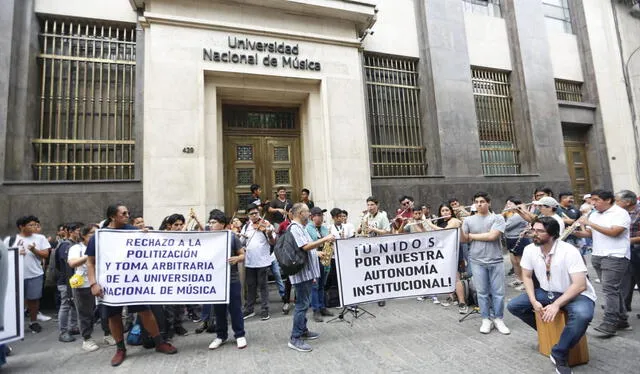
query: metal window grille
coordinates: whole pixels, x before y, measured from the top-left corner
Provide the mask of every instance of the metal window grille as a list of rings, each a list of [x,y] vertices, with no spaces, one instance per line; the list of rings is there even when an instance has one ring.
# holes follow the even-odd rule
[[[419,92],[417,66],[417,60],[393,56],[387,56],[365,53],[364,58],[364,63],[368,105],[368,121],[370,126],[372,159],[372,176],[377,177],[404,176],[425,176],[427,172],[427,166],[425,160],[425,148],[422,141],[419,101]]]
[[[542,3],[545,17],[548,28],[561,32],[572,33],[572,26],[568,0],[543,0]]]
[[[134,123],[135,72],[136,58],[136,31],[134,26],[99,25],[73,21],[44,19],[41,23],[39,64],[41,75],[40,116],[38,133],[33,141],[35,151],[34,174],[36,180],[126,180],[135,178],[134,152],[135,148]]]
[[[472,77],[473,89],[479,132],[482,168],[485,175],[516,175],[520,173],[519,151],[517,147],[512,112],[512,98],[510,92],[509,73],[476,68],[472,68]]]
[[[266,109],[264,110],[254,108],[240,107],[225,107],[224,112],[225,126],[229,129],[244,129],[267,130],[296,130],[296,118],[297,114],[296,110],[290,109],[283,109],[275,111]]]
[[[463,0],[463,9],[467,12],[481,14],[500,18],[502,17],[501,10],[501,0]]]
[[[583,101],[582,96],[582,83],[578,82],[556,79],[555,84],[557,99],[566,101],[581,102]]]

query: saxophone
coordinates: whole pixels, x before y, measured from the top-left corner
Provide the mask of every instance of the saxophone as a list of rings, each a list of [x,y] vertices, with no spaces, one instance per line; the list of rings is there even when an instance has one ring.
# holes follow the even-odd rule
[[[575,231],[580,227],[580,224],[577,218],[574,223],[565,229],[558,239],[563,241]],[[568,218],[564,213],[563,215]],[[587,216],[587,218],[590,214],[590,212]]]
[[[369,235],[368,217],[368,213],[362,215],[360,226],[360,233],[356,236],[363,237],[368,237]]]
[[[331,260],[333,256],[334,248],[334,243],[329,242],[325,242],[323,246],[322,253],[323,251],[324,255],[320,260],[320,261],[323,266],[330,266],[331,264]]]

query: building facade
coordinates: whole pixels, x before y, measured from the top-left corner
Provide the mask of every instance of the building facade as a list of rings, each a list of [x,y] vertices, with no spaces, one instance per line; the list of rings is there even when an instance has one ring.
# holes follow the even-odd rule
[[[252,183],[263,185],[264,197],[272,197],[278,186],[286,186],[295,201],[302,186],[311,189],[316,204],[328,208],[339,206],[350,211],[354,220],[370,193],[379,197],[386,210],[393,210],[402,193],[436,206],[450,196],[468,202],[475,191],[486,190],[499,201],[512,194],[528,200],[537,185],[582,193],[596,187],[639,190],[637,117],[640,89],[640,21],[631,13],[637,1],[511,0],[267,0],[172,0],[5,0],[0,11],[0,135],[0,188],[1,230],[11,231],[16,217],[29,213],[39,215],[46,227],[68,220],[95,221],[112,201],[125,201],[132,212],[143,212],[148,224],[157,226],[165,215],[194,208],[200,218],[213,207],[235,212],[243,208]]]

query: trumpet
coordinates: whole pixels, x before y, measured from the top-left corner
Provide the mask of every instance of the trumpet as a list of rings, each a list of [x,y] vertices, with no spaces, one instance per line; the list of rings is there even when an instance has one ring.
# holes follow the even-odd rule
[[[189,217],[183,229],[185,231],[195,231],[199,226],[199,230],[202,230],[203,228],[200,222],[197,217],[193,208],[190,208],[189,215]]]

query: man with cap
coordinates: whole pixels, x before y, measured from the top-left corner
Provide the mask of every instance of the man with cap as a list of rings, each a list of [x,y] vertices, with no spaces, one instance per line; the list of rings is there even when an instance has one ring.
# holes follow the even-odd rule
[[[323,322],[323,316],[333,316],[333,314],[326,308],[324,290],[326,279],[330,269],[326,269],[320,262],[319,267],[320,277],[315,279],[313,283],[311,295],[311,306],[313,310],[313,317],[315,322]],[[310,219],[305,228],[312,240],[315,241],[330,235],[328,228],[323,225],[324,219],[323,214],[327,211],[318,207],[313,207],[310,211]],[[323,247],[317,249],[318,258],[323,258],[327,253],[323,252]]]
[[[555,219],[558,223],[560,227],[560,234],[561,236],[565,229],[565,224],[562,218],[557,214],[557,210],[559,205],[557,201],[553,197],[549,196],[545,196],[531,203],[538,208],[540,213],[537,217],[551,217]],[[535,220],[536,216],[532,213],[525,210],[521,207],[520,207],[515,211],[519,214],[528,222],[531,223]]]

